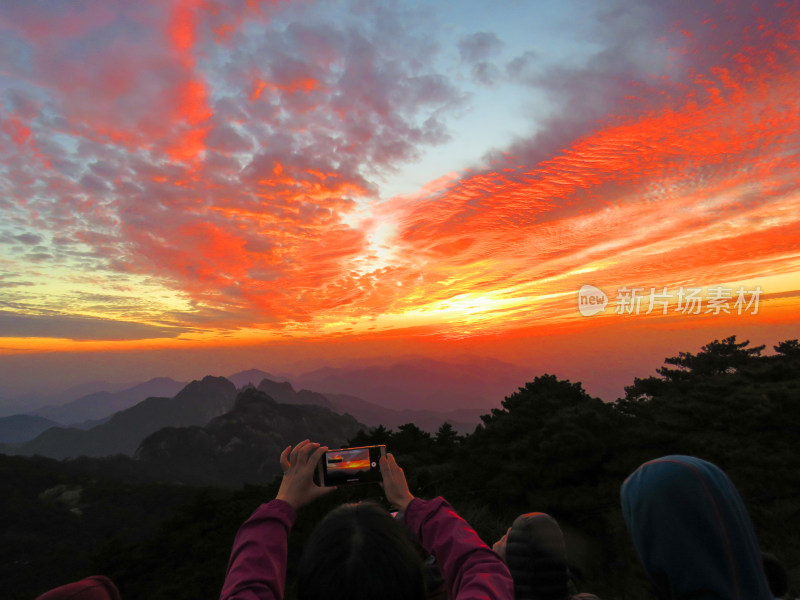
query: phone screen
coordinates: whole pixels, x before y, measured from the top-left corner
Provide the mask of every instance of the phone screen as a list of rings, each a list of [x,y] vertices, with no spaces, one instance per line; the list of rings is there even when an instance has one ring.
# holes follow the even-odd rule
[[[378,462],[381,456],[385,455],[385,445],[372,446],[331,450],[327,451],[320,462],[321,480],[324,486],[337,486],[347,484],[351,484],[375,482],[381,482],[380,468]]]

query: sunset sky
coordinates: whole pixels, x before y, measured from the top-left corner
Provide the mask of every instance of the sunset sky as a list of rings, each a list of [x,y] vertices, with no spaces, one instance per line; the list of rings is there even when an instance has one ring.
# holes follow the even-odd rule
[[[385,2],[295,2],[247,0],[0,0],[0,396],[96,379],[139,381],[155,376],[198,377],[253,367],[290,370],[380,356],[479,354],[585,381],[589,390],[613,399],[613,391],[657,367],[663,358],[730,334],[769,345],[800,335],[800,7],[793,1],[632,0]],[[587,317],[579,309],[579,289],[591,284],[609,299],[604,311]]]

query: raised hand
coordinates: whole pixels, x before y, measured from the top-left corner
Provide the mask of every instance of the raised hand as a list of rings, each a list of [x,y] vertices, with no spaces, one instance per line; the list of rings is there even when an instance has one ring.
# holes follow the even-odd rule
[[[313,480],[314,472],[321,457],[329,448],[305,439],[294,447],[289,446],[280,454],[280,464],[283,471],[283,478],[276,499],[282,500],[290,504],[295,510],[332,491],[336,487],[322,487],[315,484]]]
[[[407,506],[415,498],[409,490],[403,469],[396,462],[391,453],[380,458],[379,464],[383,480],[383,487],[387,500],[400,511],[405,511]]]

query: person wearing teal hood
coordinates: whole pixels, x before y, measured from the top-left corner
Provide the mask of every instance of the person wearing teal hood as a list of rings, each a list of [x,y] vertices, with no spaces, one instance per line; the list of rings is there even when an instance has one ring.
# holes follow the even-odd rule
[[[663,457],[643,464],[626,479],[621,488],[622,512],[637,554],[661,598],[703,600],[773,600],[762,566],[762,558],[750,518],[741,498],[733,484],[724,472],[713,464],[694,457],[676,455]]]

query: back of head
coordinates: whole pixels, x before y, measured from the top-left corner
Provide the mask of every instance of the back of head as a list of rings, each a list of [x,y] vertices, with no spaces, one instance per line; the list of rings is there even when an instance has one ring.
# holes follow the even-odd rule
[[[750,518],[737,491],[725,473],[713,464],[689,456],[668,456],[642,464],[624,483],[621,490],[623,516],[638,554],[659,594],[668,598],[744,600],[767,600],[771,598],[761,563],[761,556]]]
[[[544,513],[529,513],[517,517],[508,533],[505,550],[506,561],[513,577],[516,600],[564,600],[570,597],[569,574],[564,537],[556,520]]]
[[[385,600],[423,600],[425,596],[422,559],[400,523],[379,506],[367,503],[340,506],[327,515],[312,534],[305,548],[298,567],[298,600],[372,600],[378,598]]]

